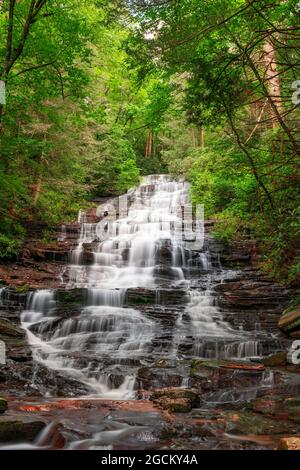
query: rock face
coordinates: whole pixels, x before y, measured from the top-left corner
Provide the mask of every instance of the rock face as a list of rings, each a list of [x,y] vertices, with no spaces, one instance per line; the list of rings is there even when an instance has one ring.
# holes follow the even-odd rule
[[[11,291],[11,298],[9,292],[6,293],[7,297],[6,301],[2,298],[0,305],[0,340],[4,342],[5,346],[5,360],[13,360],[17,362],[25,362],[31,359],[31,349],[27,343],[25,331],[20,328],[19,321],[20,323],[19,316],[25,303],[26,296],[23,294],[17,294],[13,291]],[[2,371],[0,367],[0,383],[2,378],[2,382],[5,382],[6,378],[6,370],[4,366],[2,366]]]
[[[290,431],[290,427],[285,424],[266,417],[243,411],[243,412],[234,413],[230,412],[224,414],[226,425],[226,432],[235,434],[236,435],[245,435],[249,434],[262,435],[273,435],[287,433]]]
[[[183,413],[191,411],[193,407],[199,403],[199,399],[197,391],[192,389],[167,388],[160,390],[155,390],[149,398],[157,405],[163,409],[176,413]]]
[[[293,309],[289,311],[283,313],[279,320],[278,325],[281,330],[286,333],[293,337],[297,338],[298,336],[300,339],[300,306],[298,307]]]
[[[77,422],[78,434],[90,439],[89,430],[95,427],[96,411],[101,410],[101,421],[96,425],[105,431],[115,429],[104,419],[107,415],[125,420],[128,426],[149,426],[150,431],[142,429],[139,438],[126,437],[117,441],[117,449],[132,448],[138,443],[141,447],[164,448],[171,445],[177,448],[265,448],[266,444],[261,441],[248,442],[249,436],[270,436],[271,448],[276,448],[280,435],[300,434],[300,406],[296,399],[300,392],[300,385],[286,368],[286,353],[291,341],[277,329],[278,317],[287,306],[292,292],[287,288],[275,284],[252,265],[254,247],[246,244],[233,250],[224,250],[220,243],[208,237],[201,252],[181,253],[177,261],[179,266],[185,255],[188,260],[182,268],[187,283],[173,285],[178,279],[178,271],[172,264],[172,250],[168,240],[155,251],[155,285],[148,288],[128,288],[122,297],[123,316],[137,309],[146,321],[142,324],[133,325],[137,336],[144,327],[150,339],[139,348],[139,355],[132,357],[130,343],[120,360],[108,352],[102,356],[91,349],[100,335],[96,325],[89,324],[89,316],[79,317],[89,304],[89,292],[86,287],[67,289],[61,280],[68,281],[68,274],[61,276],[62,268],[79,234],[80,224],[66,225],[58,243],[43,244],[32,240],[25,249],[18,265],[1,267],[0,276],[16,288],[4,289],[0,304],[0,338],[7,344],[7,363],[0,368],[0,390],[22,398],[35,397],[38,405],[27,404],[22,410],[35,413],[33,422],[25,422],[17,417],[0,423],[0,442],[32,441],[43,427],[43,410],[51,413],[54,421],[64,415]],[[137,402],[121,402],[95,404],[92,400],[83,400],[81,404],[73,397],[90,394],[90,390],[83,382],[60,371],[48,369],[33,359],[24,332],[20,327],[20,313],[25,308],[28,291],[46,287],[55,289],[51,311],[41,326],[39,321],[30,325],[29,332],[46,342],[51,338],[59,338],[59,329],[72,324],[66,335],[67,340],[86,322],[90,325],[89,342],[83,350],[65,349],[62,360],[71,361],[80,369],[88,370],[96,381],[106,373],[106,387],[120,388],[126,377],[134,371]],[[284,333],[298,334],[298,318],[296,313],[289,312],[280,325]],[[89,269],[93,261],[94,242],[84,244],[81,262]],[[59,413],[55,414],[53,402],[45,406],[44,397],[49,393],[54,397],[73,398],[60,403]],[[114,327],[118,318],[106,324],[102,337],[115,341]],[[59,433],[54,445],[62,449],[66,444],[64,435]],[[78,441],[78,435],[67,427],[66,436]],[[87,222],[98,222],[95,211],[88,216]],[[118,346],[121,351],[126,338],[120,334]],[[203,307],[195,312],[193,298]],[[124,329],[132,328],[130,314]],[[128,259],[128,248],[120,257]],[[206,337],[197,335],[207,328]],[[5,399],[2,404],[4,412],[7,406]]]
[[[263,359],[262,361],[264,365],[269,367],[282,366],[286,365],[287,361],[287,353],[286,351],[282,351],[274,354],[272,354]]]

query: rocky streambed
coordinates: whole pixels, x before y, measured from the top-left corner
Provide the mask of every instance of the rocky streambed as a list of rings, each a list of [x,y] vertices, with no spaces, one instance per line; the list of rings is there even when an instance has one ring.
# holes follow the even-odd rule
[[[239,246],[225,247],[210,236],[212,221],[205,221],[205,245],[199,250],[182,249],[173,235],[156,237],[154,251],[148,249],[148,239],[141,248],[139,239],[122,248],[121,255],[112,244],[105,250],[95,240],[94,225],[102,218],[94,210],[78,223],[65,226],[54,234],[54,240],[44,244],[39,241],[37,233],[27,243],[17,263],[0,267],[1,276],[6,282],[0,295],[0,338],[6,345],[6,363],[0,366],[0,442],[2,447],[77,449],[105,448],[124,449],[263,449],[300,448],[300,367],[291,358],[290,348],[299,331],[300,315],[296,307],[288,308],[295,289],[276,284],[258,270],[253,261],[253,246],[247,240]],[[183,188],[162,181],[146,185],[129,198],[154,203],[157,195],[169,201]],[[110,269],[109,274],[118,280],[112,289],[98,276]],[[128,233],[141,230],[140,223],[154,224],[148,219],[137,219]],[[124,272],[131,282],[124,287]],[[114,235],[126,232],[123,225]],[[151,278],[147,277],[151,266]]]

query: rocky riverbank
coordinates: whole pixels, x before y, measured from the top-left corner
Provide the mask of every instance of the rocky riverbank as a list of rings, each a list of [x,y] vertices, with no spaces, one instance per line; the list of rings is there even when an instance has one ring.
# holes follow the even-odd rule
[[[17,264],[0,266],[0,277],[8,285],[2,290],[0,308],[0,339],[5,342],[7,349],[7,362],[0,367],[0,393],[4,398],[1,409],[4,413],[0,418],[0,441],[5,445],[12,442],[25,442],[52,448],[88,448],[92,445],[104,445],[105,437],[95,438],[96,428],[101,434],[123,429],[119,436],[109,442],[115,449],[142,448],[187,448],[191,449],[228,448],[232,449],[289,448],[300,448],[300,367],[291,363],[287,353],[298,330],[298,309],[294,308],[282,316],[295,292],[293,288],[276,284],[255,267],[255,251],[249,242],[234,248],[224,247],[209,237],[210,251],[213,263],[223,265],[231,274],[215,282],[213,295],[226,323],[249,334],[255,331],[261,341],[245,341],[241,344],[233,343],[226,348],[228,358],[200,360],[192,357],[193,342],[186,337],[184,343],[177,339],[182,358],[167,358],[164,352],[171,348],[179,316],[187,302],[185,291],[168,287],[168,271],[161,268],[159,275],[163,286],[157,291],[146,289],[127,289],[125,307],[137,308],[151,320],[159,321],[160,329],[152,341],[153,356],[137,369],[136,382],[137,401],[116,401],[76,398],[89,394],[89,389],[82,383],[56,370],[49,369],[34,360],[24,332],[20,325],[20,315],[26,305],[29,291],[42,288],[56,288],[56,311],[55,327],[69,318],[76,317],[87,300],[87,289],[65,289],[66,277],[64,266],[78,236],[79,224],[64,227],[63,233],[54,231],[53,240],[45,244],[36,238],[28,241]],[[246,355],[254,358],[246,361],[232,360],[231,356],[243,355],[241,348],[250,348]],[[168,248],[160,252],[160,266],[167,266]],[[111,375],[110,380],[117,386],[123,371]],[[193,287],[201,287],[202,277],[193,276]],[[48,425],[49,429],[41,444],[40,431]],[[86,260],[91,246],[85,246]],[[212,224],[209,220],[206,226],[208,232]],[[97,409],[97,421],[92,417]],[[134,364],[127,361],[125,368]],[[59,401],[57,397],[69,397]]]

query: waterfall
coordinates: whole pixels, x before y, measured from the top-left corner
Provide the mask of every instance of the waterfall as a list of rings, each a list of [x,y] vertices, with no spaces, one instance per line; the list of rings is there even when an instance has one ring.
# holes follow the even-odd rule
[[[3,294],[5,290],[5,287],[0,287],[0,305],[2,305]]]
[[[115,220],[111,217],[107,206],[97,212],[108,211],[105,239],[98,238],[97,224],[89,222],[85,213],[81,210],[77,218],[80,225],[80,235],[75,249],[71,252],[68,270],[69,278],[67,288],[84,288],[88,290],[87,305],[83,307],[79,315],[66,318],[55,317],[55,292],[47,290],[30,293],[26,308],[22,315],[22,324],[27,331],[29,340],[33,347],[35,359],[48,367],[62,372],[88,385],[92,393],[113,398],[128,397],[134,396],[136,364],[145,361],[152,349],[152,344],[157,328],[156,323],[144,313],[124,305],[127,288],[144,288],[156,290],[161,279],[174,287],[184,280],[185,252],[178,228],[181,222],[178,216],[178,209],[187,199],[188,185],[184,182],[176,182],[165,176],[145,178],[141,186],[129,192],[131,203],[126,214]],[[158,267],[156,258],[161,246],[161,242],[167,240],[172,248],[172,261],[170,266]],[[87,250],[90,262],[86,264]]]
[[[214,284],[214,268],[207,249],[194,250],[196,235],[189,226],[187,234],[182,232],[182,208],[188,201],[189,185],[183,181],[174,181],[166,175],[152,175],[144,178],[140,186],[129,191],[127,195],[128,208],[113,213],[118,201],[114,200],[99,207],[96,214],[107,214],[101,227],[95,223],[90,222],[85,212],[79,211],[80,234],[76,246],[70,254],[70,263],[64,270],[67,277],[65,290],[87,291],[84,304],[76,310],[61,308],[58,294],[51,290],[40,290],[29,294],[26,307],[22,314],[22,324],[33,350],[34,359],[48,367],[79,381],[87,386],[93,395],[118,399],[135,397],[137,370],[146,364],[151,364],[155,358],[179,359],[190,358],[244,358],[261,355],[260,344],[246,333],[237,329],[224,320],[223,314],[215,303]],[[155,305],[150,308],[126,305],[126,294],[128,290],[142,289],[153,294]],[[161,288],[173,295],[184,289],[190,301],[177,307],[166,308],[165,296],[161,296]],[[182,386],[188,386],[189,380],[183,377]],[[168,326],[162,325],[160,314]],[[171,320],[171,315],[175,315],[175,321]]]
[[[27,324],[35,323],[44,320],[51,312],[55,305],[54,292],[50,290],[42,290],[34,292],[30,292],[27,299],[26,308],[22,313],[21,319],[22,323]]]

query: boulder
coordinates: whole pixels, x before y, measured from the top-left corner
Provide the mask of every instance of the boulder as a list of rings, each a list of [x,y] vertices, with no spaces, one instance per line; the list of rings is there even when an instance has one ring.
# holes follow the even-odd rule
[[[173,412],[189,412],[193,407],[197,405],[199,398],[197,391],[193,389],[185,388],[166,388],[164,389],[155,390],[150,397],[150,401],[151,400],[163,409]]]
[[[224,413],[226,424],[226,432],[231,434],[242,435],[248,435],[252,434],[257,435],[272,435],[290,433],[294,433],[293,424],[289,427],[288,423],[285,423],[278,420],[248,412],[232,412]]]
[[[25,336],[25,331],[13,324],[9,321],[1,318],[0,323],[0,336],[14,338],[24,338]]]
[[[300,306],[297,307],[292,310],[284,312],[280,318],[278,324],[279,328],[284,332],[289,334],[293,332],[300,330]]]
[[[191,411],[192,409],[192,405],[190,400],[186,398],[181,398],[173,399],[165,397],[162,397],[154,402],[163,409],[175,413],[186,413]]]
[[[271,367],[282,366],[286,365],[287,361],[287,354],[285,351],[281,351],[274,354],[272,354],[266,357],[262,360],[262,363],[266,366]]]

